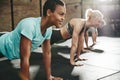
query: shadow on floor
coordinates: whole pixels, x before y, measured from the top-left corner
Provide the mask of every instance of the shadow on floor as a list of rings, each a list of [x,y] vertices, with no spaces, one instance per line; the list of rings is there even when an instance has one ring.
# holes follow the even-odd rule
[[[52,67],[53,71],[52,69],[54,75],[59,76],[60,76],[65,80],[79,80],[79,76],[75,76],[71,75],[71,73],[73,70],[74,66],[71,66],[70,63],[69,59],[65,58],[60,55],[58,55],[58,52],[63,52],[61,53],[69,54],[70,52],[70,48],[67,46],[58,46],[56,47],[52,47],[52,51],[51,49],[52,55]]]
[[[91,49],[90,51],[98,53],[103,53],[104,51],[105,50],[95,49]]]
[[[97,49],[90,49],[86,48],[84,49],[89,50],[93,52],[99,53],[103,53],[104,51],[105,50]]]
[[[12,64],[11,65],[10,60],[2,60],[4,61],[0,61],[0,80],[21,80],[19,76],[19,69],[14,68]]]
[[[52,56],[51,63],[52,63],[51,67],[52,71],[52,75],[55,76],[61,77],[65,80],[79,80],[79,76],[72,76],[71,73],[73,70],[74,66],[71,66],[69,62],[69,59],[67,59],[57,54],[59,49],[57,48],[52,48],[51,50]],[[33,66],[34,65],[39,65],[40,67],[38,71],[36,76],[35,76],[33,80],[46,80],[45,71],[43,62],[42,57],[42,53],[40,54],[32,53],[34,54],[31,54],[30,64]],[[64,51],[63,49],[62,51]]]
[[[53,52],[52,57],[52,62],[51,60],[52,64],[51,66],[52,72],[52,73],[54,76],[58,76],[63,78],[65,80],[79,80],[79,76],[72,76],[71,73],[74,67],[69,64],[69,59],[64,58],[56,53],[59,53],[57,52],[57,48],[53,49],[52,50],[52,54]],[[2,60],[4,61],[0,61],[0,68],[1,66],[0,71],[0,78],[1,78],[0,80],[20,80],[19,74],[19,70],[21,69],[14,68],[10,61],[8,60]],[[36,66],[36,65],[40,67],[38,71],[35,73],[37,73],[33,79],[34,80],[46,80],[45,72],[44,67],[42,55],[42,53],[37,53],[33,52],[31,55],[30,60],[30,66]],[[33,72],[32,74],[34,74]]]

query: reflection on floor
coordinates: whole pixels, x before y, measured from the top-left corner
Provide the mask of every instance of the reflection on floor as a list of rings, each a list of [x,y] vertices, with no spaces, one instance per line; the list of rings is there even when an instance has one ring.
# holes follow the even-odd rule
[[[52,68],[52,74],[55,76],[59,76],[64,78],[64,80],[120,80],[120,47],[119,42],[120,44],[120,38],[112,37],[98,37],[97,39],[97,43],[94,47],[89,53],[85,53],[81,54],[81,57],[84,58],[89,59],[86,61],[79,61],[76,63],[84,64],[84,66],[76,67],[70,65],[69,60],[70,57],[69,52],[70,54],[71,39],[59,44],[56,44],[52,46]],[[9,61],[7,58],[2,57],[1,59],[0,57],[0,80],[20,80],[19,76],[19,72],[20,66],[19,64],[20,62],[19,58],[18,60]],[[42,53],[41,48],[38,49],[34,51],[36,52],[32,52],[30,60],[30,70],[31,80],[45,80],[45,74],[44,67],[42,59]],[[90,42],[91,44],[91,39]]]

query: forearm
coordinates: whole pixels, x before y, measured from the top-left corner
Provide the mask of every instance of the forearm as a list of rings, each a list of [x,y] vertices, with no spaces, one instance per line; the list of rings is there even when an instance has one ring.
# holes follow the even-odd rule
[[[20,75],[22,79],[23,80],[30,80],[29,71],[29,61],[25,60],[21,60],[21,64]]]
[[[43,58],[45,69],[47,80],[50,80],[51,78],[51,51],[50,40],[45,40],[42,46],[43,54]]]
[[[73,66],[75,64],[74,57],[75,54],[77,50],[78,44],[78,38],[79,34],[74,31],[72,37],[72,41],[70,53],[70,62]]]
[[[49,80],[51,75],[51,53],[48,52],[48,53],[43,54],[43,58],[45,67],[46,75],[47,75],[47,79]]]
[[[73,45],[71,46],[70,55],[70,61],[74,61],[74,55],[77,49],[77,46]]]
[[[83,34],[79,36],[78,46],[77,51],[78,56],[79,56],[81,52],[84,48],[84,33],[81,33]]]
[[[31,41],[25,37],[23,36],[21,36],[20,47],[20,61],[21,59],[20,64],[21,68],[20,71],[20,75],[22,79],[23,80],[30,80],[29,73],[29,63],[30,55],[31,51],[30,53],[31,49]]]
[[[84,48],[84,46],[82,45],[84,45],[82,41],[79,41],[79,46],[78,44],[77,52],[78,56],[79,56],[81,52]]]
[[[85,33],[85,39],[86,47],[88,47],[88,33],[89,32]]]
[[[77,48],[73,46],[72,45],[70,52],[71,53],[75,53]]]

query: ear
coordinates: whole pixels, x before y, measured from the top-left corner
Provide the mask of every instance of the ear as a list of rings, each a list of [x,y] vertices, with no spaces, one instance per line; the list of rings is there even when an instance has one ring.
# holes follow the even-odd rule
[[[47,16],[50,16],[51,14],[52,13],[50,9],[48,9],[47,12]]]

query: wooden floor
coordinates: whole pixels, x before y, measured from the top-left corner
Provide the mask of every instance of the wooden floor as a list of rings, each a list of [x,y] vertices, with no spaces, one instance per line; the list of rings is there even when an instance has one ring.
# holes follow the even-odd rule
[[[70,54],[71,39],[59,44],[56,44],[52,46],[52,74],[55,76],[59,76],[64,78],[64,80],[120,80],[120,37],[106,37],[102,36],[97,38],[97,43],[94,47],[89,53],[85,53],[81,54],[81,57],[84,58],[89,59],[86,61],[79,61],[76,63],[84,64],[84,66],[76,67],[70,65],[69,62]],[[17,60],[9,61],[7,58],[3,57],[1,58],[0,59],[0,80],[20,80],[19,75],[19,71],[20,67],[19,63],[20,63],[19,59]],[[42,53],[41,48],[38,49],[34,51],[36,52],[32,52],[31,58],[30,61],[31,62],[30,66],[30,70],[31,80],[45,80],[45,76],[44,67],[42,60]],[[91,42],[91,36],[90,38],[90,44]]]

